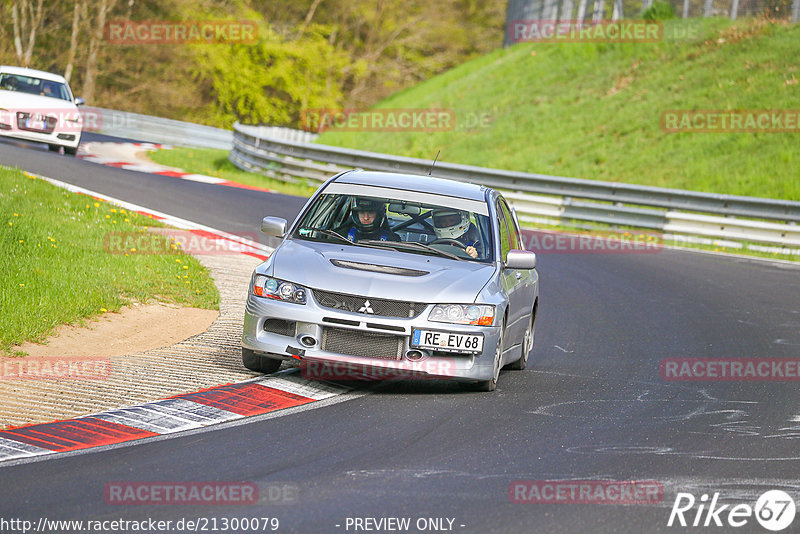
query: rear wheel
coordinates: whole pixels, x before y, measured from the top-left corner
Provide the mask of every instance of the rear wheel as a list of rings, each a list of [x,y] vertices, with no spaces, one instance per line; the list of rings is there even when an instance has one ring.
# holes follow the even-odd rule
[[[268,374],[276,372],[281,367],[282,360],[263,356],[257,354],[253,351],[242,347],[242,361],[244,366],[248,369],[254,371]]]

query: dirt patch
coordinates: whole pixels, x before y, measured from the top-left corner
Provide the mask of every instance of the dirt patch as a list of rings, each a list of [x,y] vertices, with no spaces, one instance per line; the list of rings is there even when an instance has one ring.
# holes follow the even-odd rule
[[[48,338],[44,344],[26,343],[12,349],[23,351],[33,357],[110,357],[142,352],[169,346],[206,331],[220,314],[214,310],[180,307],[157,303],[135,305],[124,309],[118,313],[107,313],[83,327],[69,326],[59,327],[55,335]]]

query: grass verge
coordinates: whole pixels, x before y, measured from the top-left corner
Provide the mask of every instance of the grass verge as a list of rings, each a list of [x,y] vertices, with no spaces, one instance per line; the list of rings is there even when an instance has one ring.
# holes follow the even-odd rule
[[[182,169],[187,172],[216,177],[252,186],[270,189],[282,193],[306,198],[311,196],[318,186],[306,184],[302,179],[297,183],[286,182],[268,177],[260,174],[243,171],[234,166],[228,159],[228,151],[220,149],[192,148],[177,147],[170,149],[163,149],[147,153],[149,158],[156,163]]]
[[[219,293],[207,270],[193,257],[176,250],[168,255],[107,253],[103,243],[109,232],[147,232],[147,226],[164,226],[157,221],[87,196],[66,191],[18,170],[0,166],[0,226],[0,288],[0,355],[10,355],[13,346],[28,341],[41,342],[61,324],[83,324],[86,319],[110,311],[117,311],[130,302],[161,301],[208,309],[218,309]]]
[[[455,126],[448,131],[420,132],[376,131],[346,132],[331,130],[318,137],[317,143],[433,160],[440,148],[442,161],[537,173],[739,195],[800,200],[800,153],[797,149],[800,128],[791,133],[669,133],[662,129],[661,113],[670,110],[798,110],[800,99],[800,26],[757,19],[731,21],[721,17],[664,21],[665,35],[680,36],[654,43],[549,43],[519,44],[481,57],[384,99],[376,108],[395,109],[449,109],[455,112]]]

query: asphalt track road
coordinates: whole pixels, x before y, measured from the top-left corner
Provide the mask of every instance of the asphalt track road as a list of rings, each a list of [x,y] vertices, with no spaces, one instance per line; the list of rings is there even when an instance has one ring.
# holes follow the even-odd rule
[[[376,385],[369,395],[314,409],[129,446],[0,467],[0,518],[112,520],[255,517],[279,517],[279,532],[367,532],[348,527],[347,518],[410,517],[413,533],[420,518],[453,518],[452,532],[467,532],[767,532],[751,517],[744,528],[666,528],[676,492],[719,494],[720,504],[752,503],[767,489],[781,489],[800,500],[800,396],[796,382],[679,382],[662,380],[658,366],[664,358],[797,358],[800,354],[800,269],[778,264],[664,249],[658,254],[540,254],[541,304],[533,359],[525,372],[504,371],[494,394],[470,393],[442,381]],[[291,218],[303,200],[109,168],[49,153],[29,144],[0,143],[0,161],[229,232],[253,232],[264,214]],[[258,506],[123,506],[106,504],[102,493],[106,484],[121,481],[215,481],[256,482],[261,490]],[[508,491],[513,480],[655,480],[664,486],[663,502],[647,505],[511,503]],[[290,503],[271,500],[269,488],[294,487]],[[800,530],[800,516],[786,532]],[[691,522],[697,506],[685,515]]]

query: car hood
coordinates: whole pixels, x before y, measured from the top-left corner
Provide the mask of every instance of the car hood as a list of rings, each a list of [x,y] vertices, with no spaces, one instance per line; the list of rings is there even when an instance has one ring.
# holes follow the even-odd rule
[[[463,303],[474,302],[478,294],[495,273],[495,265],[464,261],[458,261],[439,257],[362,247],[286,239],[271,257],[272,276],[297,283],[315,289],[372,297],[416,302]],[[396,274],[374,270],[402,271],[411,269],[417,273]],[[350,265],[346,267],[334,265],[334,261],[340,265]]]
[[[72,102],[55,98],[47,97],[14,91],[0,90],[0,108],[11,109],[31,109],[48,111],[51,110],[77,110],[77,106]]]

